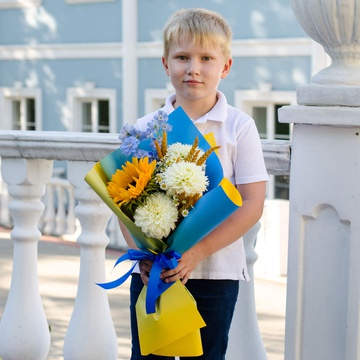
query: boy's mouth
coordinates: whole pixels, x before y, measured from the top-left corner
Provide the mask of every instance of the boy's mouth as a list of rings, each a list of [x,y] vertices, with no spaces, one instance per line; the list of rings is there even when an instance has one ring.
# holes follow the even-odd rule
[[[196,80],[190,79],[192,80],[187,80],[183,82],[190,85],[194,85],[201,84],[201,82]]]

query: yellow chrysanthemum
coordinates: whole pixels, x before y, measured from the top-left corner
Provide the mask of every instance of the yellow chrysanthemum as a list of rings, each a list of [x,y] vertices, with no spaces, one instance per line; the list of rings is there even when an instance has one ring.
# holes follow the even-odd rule
[[[122,167],[122,171],[118,169],[112,177],[110,182],[108,184],[107,189],[110,196],[120,206],[140,196],[151,179],[156,166],[156,162],[155,160],[150,163],[148,157],[145,157],[140,159],[133,157],[131,162],[127,161]]]

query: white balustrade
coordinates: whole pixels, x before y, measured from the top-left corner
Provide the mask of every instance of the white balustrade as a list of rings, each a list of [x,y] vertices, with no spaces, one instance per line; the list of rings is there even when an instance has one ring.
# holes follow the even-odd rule
[[[109,242],[109,238],[105,234],[106,227],[111,215],[111,210],[101,201],[97,195],[84,181],[84,177],[94,164],[90,162],[68,161],[68,179],[75,189],[75,196],[79,203],[74,211],[81,222],[82,231],[77,240],[80,246],[81,251],[80,255],[81,261],[77,296],[64,344],[64,360],[79,360],[98,359],[117,360],[118,348],[115,330],[112,320],[106,292],[100,287],[94,284],[106,282],[104,265],[105,257],[105,249]],[[86,346],[78,346],[82,343]]]
[[[38,360],[45,359],[49,348],[50,337],[39,294],[36,268],[37,256],[37,244],[40,234],[36,226],[43,208],[41,201],[45,187],[51,175],[50,165],[52,160],[67,160],[69,181],[73,187],[77,206],[75,211],[82,230],[77,240],[80,246],[79,283],[73,311],[64,343],[64,360],[101,359],[116,359],[118,346],[115,330],[112,320],[106,291],[98,287],[95,283],[105,281],[105,249],[109,241],[105,229],[111,215],[108,209],[83,179],[85,175],[94,163],[118,147],[117,135],[60,132],[52,133],[14,131],[5,133],[0,131],[0,156],[2,156],[2,171],[4,180],[8,183],[10,195],[13,199],[10,209],[15,225],[12,234],[14,242],[14,268],[8,302],[0,323],[0,355],[5,360],[31,359]],[[255,359],[262,360],[266,357],[257,322],[254,295],[254,282],[242,283],[232,329],[229,350],[229,360]],[[264,154],[268,170],[273,174],[288,174],[290,161],[289,143],[283,142],[271,143],[263,142]],[[250,275],[256,258],[254,247],[258,226],[255,226],[245,237],[245,245]],[[31,304],[31,312],[26,304]]]
[[[55,188],[49,181],[44,199],[45,205],[45,209],[39,223],[39,227],[42,231],[43,234],[49,235],[53,235],[54,229],[54,225],[56,216],[55,205]]]
[[[14,227],[11,234],[14,244],[12,279],[8,298],[0,324],[0,357],[7,360],[17,360],[21,359],[38,360],[46,359],[50,346],[50,335],[48,326],[39,292],[37,266],[37,244],[41,234],[37,228],[37,224],[44,207],[40,199],[44,195],[46,183],[50,180],[52,169],[52,161],[42,159],[2,158],[2,175],[4,180],[8,185],[8,190],[12,200],[9,205],[10,212],[14,223]]]
[[[56,177],[52,177],[51,181],[47,185],[46,193],[43,199],[45,210],[41,218],[39,226],[43,234],[58,236],[74,236],[76,229],[76,218],[74,212],[75,204],[74,191],[72,186],[67,179]]]
[[[117,359],[117,340],[111,316],[106,292],[96,286],[96,281],[105,281],[105,248],[108,242],[104,229],[110,214],[95,193],[87,185],[83,179],[91,164],[106,155],[117,147],[117,135],[102,135],[66,133],[8,131],[0,133],[0,154],[2,158],[2,174],[4,181],[8,183],[9,193],[13,199],[10,205],[10,211],[15,225],[11,235],[14,242],[14,267],[8,299],[0,324],[0,355],[5,360],[32,359],[37,360],[46,359],[50,344],[50,335],[38,290],[37,263],[37,244],[40,234],[37,228],[37,223],[44,207],[41,201],[45,191],[45,185],[50,179],[52,168],[47,171],[42,164],[48,164],[53,162],[42,159],[73,160],[75,165],[71,167],[72,181],[75,188],[75,198],[84,205],[79,205],[78,216],[85,226],[79,238],[79,243],[81,248],[78,292],[64,347],[64,358],[77,360],[102,357],[95,354],[108,354],[109,359]]]
[[[0,225],[3,226],[10,228],[12,225],[12,223],[8,207],[9,199],[8,191],[7,189],[7,185],[3,180],[0,171]],[[0,159],[0,170],[1,168],[1,157]]]

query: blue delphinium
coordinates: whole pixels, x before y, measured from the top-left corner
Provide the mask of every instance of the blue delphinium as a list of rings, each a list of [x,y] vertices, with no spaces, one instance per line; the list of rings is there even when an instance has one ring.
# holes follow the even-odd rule
[[[152,121],[148,123],[148,128],[150,132],[153,139],[161,140],[162,135],[164,131],[168,132],[172,130],[171,124],[170,126],[167,122],[168,120],[168,116],[166,112],[162,110],[159,110],[154,116],[153,120]]]
[[[129,136],[124,138],[121,144],[121,149],[124,154],[128,156],[136,154],[140,141],[136,136]]]
[[[154,142],[156,140],[161,143],[162,136],[164,131],[168,132],[172,130],[172,126],[167,123],[168,119],[168,116],[166,112],[160,109],[154,116],[153,120],[148,123],[148,128],[144,131],[138,130],[133,126],[128,124],[124,125],[119,134],[120,146],[121,151],[127,156],[133,155],[134,156],[140,158],[147,156],[152,160],[152,159],[156,158],[156,152]],[[147,151],[139,148],[140,143],[145,140],[150,140],[151,148],[155,151]]]

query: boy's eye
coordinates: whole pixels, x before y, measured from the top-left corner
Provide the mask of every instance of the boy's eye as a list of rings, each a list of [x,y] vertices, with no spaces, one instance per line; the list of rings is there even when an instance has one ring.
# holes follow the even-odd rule
[[[203,56],[202,60],[203,59],[205,61],[210,61],[211,59],[211,57],[209,56]]]
[[[183,55],[179,55],[177,58],[182,61],[187,60],[187,57]]]

